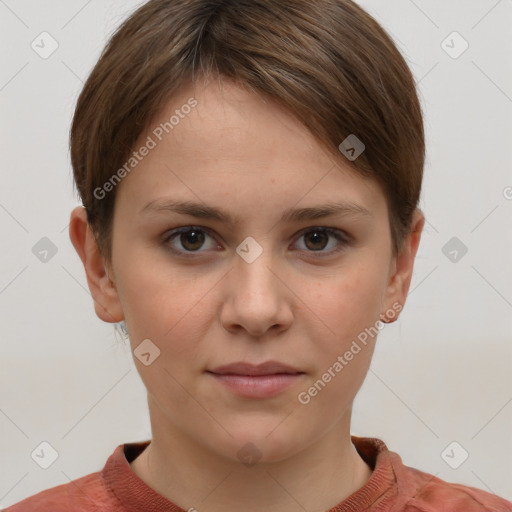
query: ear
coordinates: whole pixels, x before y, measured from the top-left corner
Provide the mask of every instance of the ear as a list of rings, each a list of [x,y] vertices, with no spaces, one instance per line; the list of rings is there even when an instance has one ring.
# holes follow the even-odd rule
[[[410,232],[403,241],[403,245],[398,255],[394,256],[390,272],[388,286],[386,292],[381,319],[384,323],[391,323],[397,319],[405,303],[410,285],[413,269],[415,257],[420,243],[421,235],[425,222],[425,218],[421,210],[416,209],[413,215]],[[386,316],[386,311],[391,314]]]
[[[87,220],[87,214],[84,207],[80,206],[72,210],[70,219],[69,234],[71,241],[83,263],[90,291],[94,301],[95,312],[99,318],[106,322],[117,323],[124,319],[124,315],[114,281],[110,278],[109,274],[113,275],[113,271],[108,263],[104,259],[101,254],[94,235]]]

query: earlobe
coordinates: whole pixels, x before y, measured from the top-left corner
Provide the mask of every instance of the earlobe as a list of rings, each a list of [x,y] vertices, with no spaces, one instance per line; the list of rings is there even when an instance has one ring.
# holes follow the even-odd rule
[[[420,209],[415,210],[411,224],[411,230],[404,240],[402,248],[400,252],[396,257],[394,264],[394,270],[390,278],[384,303],[385,309],[381,314],[381,321],[385,323],[391,323],[395,321],[399,315],[395,314],[398,306],[400,312],[405,304],[411,281],[414,264],[415,259],[421,238],[421,234],[425,223],[425,218]],[[388,315],[389,311],[393,311],[393,315]]]
[[[124,317],[116,286],[108,271],[109,266],[102,256],[91,228],[88,223],[86,211],[84,207],[78,206],[71,213],[69,229],[69,234],[71,241],[81,260],[84,266],[90,292],[94,301],[94,306],[97,316],[105,322],[114,323],[122,321]]]

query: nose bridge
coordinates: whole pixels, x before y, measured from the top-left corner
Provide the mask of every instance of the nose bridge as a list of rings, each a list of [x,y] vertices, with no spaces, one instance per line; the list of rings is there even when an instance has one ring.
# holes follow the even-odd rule
[[[235,266],[235,273],[236,285],[242,287],[242,293],[246,292],[254,297],[260,293],[272,295],[264,297],[269,301],[273,299],[274,292],[277,288],[275,284],[276,277],[272,270],[274,259],[269,236],[265,241],[262,236],[259,242],[253,236],[247,236],[239,245],[236,250],[238,257]]]
[[[252,336],[260,337],[272,327],[288,328],[293,320],[292,307],[287,302],[286,288],[278,278],[279,270],[275,270],[276,263],[270,237],[265,239],[261,238],[261,243],[252,237],[246,237],[236,249],[237,254],[229,279],[228,295],[222,306],[221,320],[225,328],[229,330],[241,327]]]

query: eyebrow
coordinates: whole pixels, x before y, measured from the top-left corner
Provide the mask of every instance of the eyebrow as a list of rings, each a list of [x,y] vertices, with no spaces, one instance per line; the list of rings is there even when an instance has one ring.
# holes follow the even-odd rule
[[[139,213],[147,213],[154,212],[158,213],[169,212],[192,216],[197,218],[215,220],[222,222],[232,227],[238,223],[239,219],[234,217],[224,209],[190,201],[181,201],[169,199],[165,200],[158,199],[149,202],[146,206],[141,209]],[[296,209],[290,208],[284,211],[280,222],[297,222],[307,220],[313,220],[333,216],[373,217],[371,211],[361,205],[348,201],[334,201],[322,205],[300,208]]]

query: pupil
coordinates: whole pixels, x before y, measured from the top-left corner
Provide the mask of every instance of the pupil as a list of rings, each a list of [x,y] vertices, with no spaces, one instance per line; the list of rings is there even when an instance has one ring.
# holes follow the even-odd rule
[[[325,233],[317,231],[311,233],[314,233],[308,236],[310,237],[306,237],[306,241],[308,238],[312,238],[314,241],[313,240],[313,245],[320,242],[321,247],[310,247],[310,244],[306,243],[309,249],[321,249],[325,247],[326,243],[326,239],[327,237]],[[325,243],[322,244],[322,238]]]
[[[191,230],[185,233],[182,233],[181,237],[181,241],[184,247],[188,249],[193,250],[200,248],[204,242],[204,234],[199,231]],[[190,244],[187,242],[191,241]]]
[[[181,242],[184,247],[190,250],[195,250],[200,248],[204,242],[204,232],[193,230],[181,234]],[[327,242],[327,237],[326,233],[319,231],[314,231],[306,237],[306,244],[310,250],[319,250],[324,248]],[[312,244],[308,243],[308,240],[313,240]],[[317,247],[319,243],[321,247]]]

